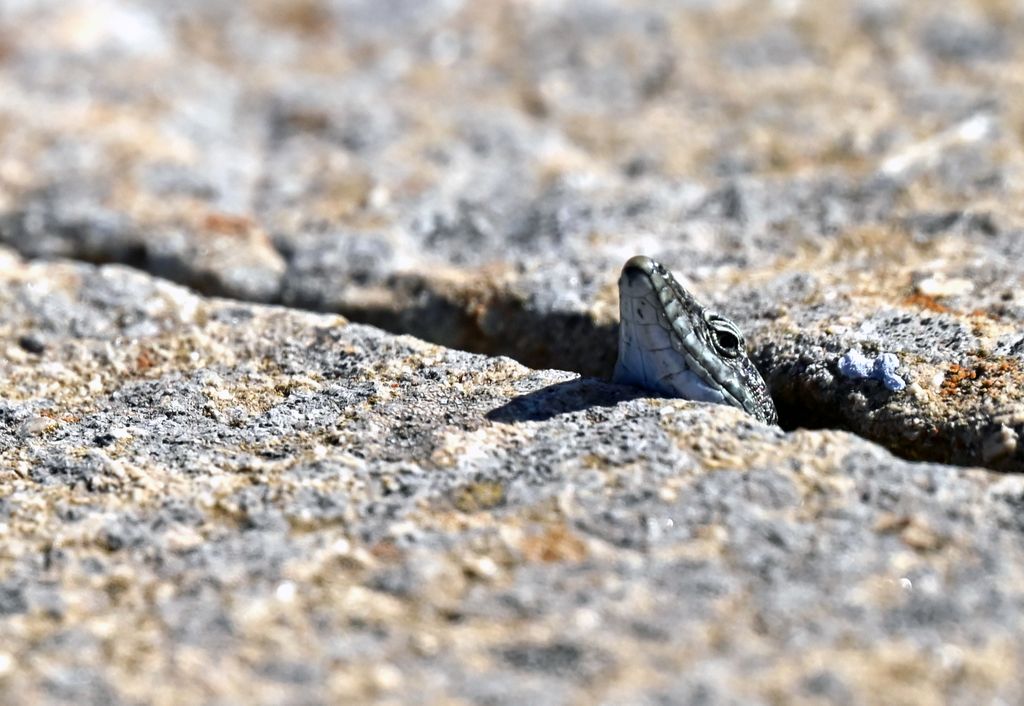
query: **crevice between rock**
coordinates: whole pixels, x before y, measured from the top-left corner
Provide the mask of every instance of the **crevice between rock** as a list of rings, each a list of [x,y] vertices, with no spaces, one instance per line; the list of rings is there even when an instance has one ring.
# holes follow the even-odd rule
[[[201,294],[342,315],[355,322],[369,324],[395,334],[408,334],[439,345],[489,355],[505,355],[531,368],[568,370],[588,377],[609,378],[616,358],[617,330],[615,323],[600,323],[586,313],[535,310],[511,288],[469,276],[459,284],[422,273],[393,274],[381,283],[366,287],[366,296],[360,296],[358,286],[348,301],[325,306],[324,300],[285,290],[281,276],[275,286],[237,287],[182,259],[168,258],[167,249],[116,223],[88,220],[77,223],[29,223],[32,213],[18,212],[0,215],[0,240],[28,259],[64,258],[96,264],[120,264],[191,288]],[[948,420],[930,419],[905,406],[886,407],[885,393],[876,389],[865,397],[863,388],[833,376],[828,383],[805,373],[809,364],[826,365],[824,360],[810,360],[798,350],[767,338],[750,342],[752,356],[768,382],[784,429],[842,429],[866,438],[907,459],[984,467],[1007,471],[1024,471],[1024,449],[998,446],[1007,425],[981,414]],[[59,247],[52,247],[53,241],[35,237],[33,231],[42,228],[57,232]],[[1023,420],[1014,423],[1015,432],[1024,429]]]

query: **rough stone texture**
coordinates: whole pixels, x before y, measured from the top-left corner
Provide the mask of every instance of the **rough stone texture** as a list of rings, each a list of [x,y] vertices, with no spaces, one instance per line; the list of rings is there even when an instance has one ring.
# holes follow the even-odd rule
[[[0,702],[85,703],[870,703],[1017,703],[1023,701],[1022,480],[962,466],[1024,470],[1024,191],[1023,6],[1006,0],[781,2],[685,0],[5,0],[0,3],[0,243],[0,432]],[[617,268],[637,252],[657,257],[743,327],[790,431],[762,427],[732,410],[650,398],[599,381],[614,361]],[[903,391],[838,371],[848,352],[897,355]],[[352,323],[335,314],[451,347],[442,348]]]
[[[131,264],[207,293],[328,311],[450,346],[516,358],[525,364],[605,376],[613,358],[616,270],[633,253],[658,257],[744,323],[790,426],[839,425],[881,442],[903,456],[1024,469],[1021,384],[1021,225],[1024,105],[1019,87],[1024,9],[1011,2],[959,1],[942,6],[904,1],[745,2],[441,0],[209,0],[166,3],[155,0],[16,1],[0,8],[0,239],[26,254]],[[898,354],[916,385],[896,396],[835,379],[835,361],[851,347]]]
[[[0,370],[6,389],[0,412],[0,701],[43,703],[384,703],[519,704],[1018,703],[1023,697],[1024,480],[985,471],[903,461],[848,432],[782,431],[727,407],[638,397],[635,391],[560,372],[531,371],[508,359],[457,352],[324,315],[195,296],[174,285],[117,266],[24,263],[5,253],[0,260]]]

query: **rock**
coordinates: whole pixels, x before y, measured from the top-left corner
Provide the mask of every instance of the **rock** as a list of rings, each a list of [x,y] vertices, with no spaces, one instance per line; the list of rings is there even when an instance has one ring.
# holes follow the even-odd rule
[[[172,692],[189,701],[272,702],[493,700],[510,703],[597,700],[638,703],[705,698],[765,703],[781,693],[863,701],[883,692],[956,703],[1022,698],[1016,667],[1021,659],[1022,489],[1016,478],[953,466],[907,462],[852,434],[832,431],[780,431],[729,407],[642,397],[638,391],[554,371],[532,371],[506,358],[462,353],[320,314],[205,298],[124,268],[25,262],[0,271],[0,308],[9,337],[33,325],[49,332],[46,355],[0,359],[6,397],[0,412],[0,483],[0,635],[13,668],[0,669],[0,692],[43,703],[82,699],[115,702]],[[18,430],[32,418],[53,424],[26,438]]]
[[[1022,14],[970,2],[939,15],[908,5],[817,3],[805,6],[671,7],[656,3],[396,2],[382,12],[361,1],[297,4],[212,2],[171,7],[76,1],[56,7],[20,3],[0,20],[0,239],[26,255],[128,264],[210,294],[326,311],[456,348],[510,356],[529,366],[607,377],[614,359],[616,274],[624,259],[640,252],[660,259],[742,324],[790,427],[827,424],[855,431],[907,457],[1020,470],[1024,455],[985,453],[986,442],[1018,405],[1020,243],[1018,164],[1024,157],[1010,127],[1018,121],[1006,81],[1018,63],[1005,38]],[[906,367],[911,386],[880,393],[874,381],[849,385],[833,375],[836,351],[853,347],[895,354]],[[987,66],[984,82],[967,74]]]
[[[1024,470],[1022,243],[1019,63],[1012,39],[1024,21],[1020,7],[966,0],[937,14],[927,4],[829,0],[813,3],[387,0],[139,2],[6,3],[0,14],[0,244],[0,366],[0,701],[144,701],[168,692],[187,702],[479,701],[492,703],[870,701],[880,693],[906,703],[1019,701],[1020,493],[1015,480],[968,468]],[[788,431],[766,429],[731,411],[656,399],[602,383],[615,361],[618,269],[630,255],[653,255],[742,328]],[[858,350],[871,368],[849,377],[839,361]]]

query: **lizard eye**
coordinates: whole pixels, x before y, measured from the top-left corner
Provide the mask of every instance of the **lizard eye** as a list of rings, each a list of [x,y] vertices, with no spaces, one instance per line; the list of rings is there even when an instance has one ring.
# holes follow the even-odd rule
[[[737,357],[743,352],[744,342],[742,334],[733,322],[716,314],[709,314],[707,318],[713,343],[719,354],[726,357],[733,358]]]

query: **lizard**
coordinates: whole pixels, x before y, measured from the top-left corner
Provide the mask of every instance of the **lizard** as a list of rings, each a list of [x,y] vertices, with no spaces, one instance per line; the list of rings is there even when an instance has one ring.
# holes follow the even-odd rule
[[[736,406],[766,424],[778,424],[777,411],[763,378],[746,353],[744,337],[733,321],[701,305],[694,296],[678,283],[670,271],[654,259],[637,254],[626,262],[618,282],[620,310],[618,356],[612,379],[614,383],[641,387],[662,395]]]

